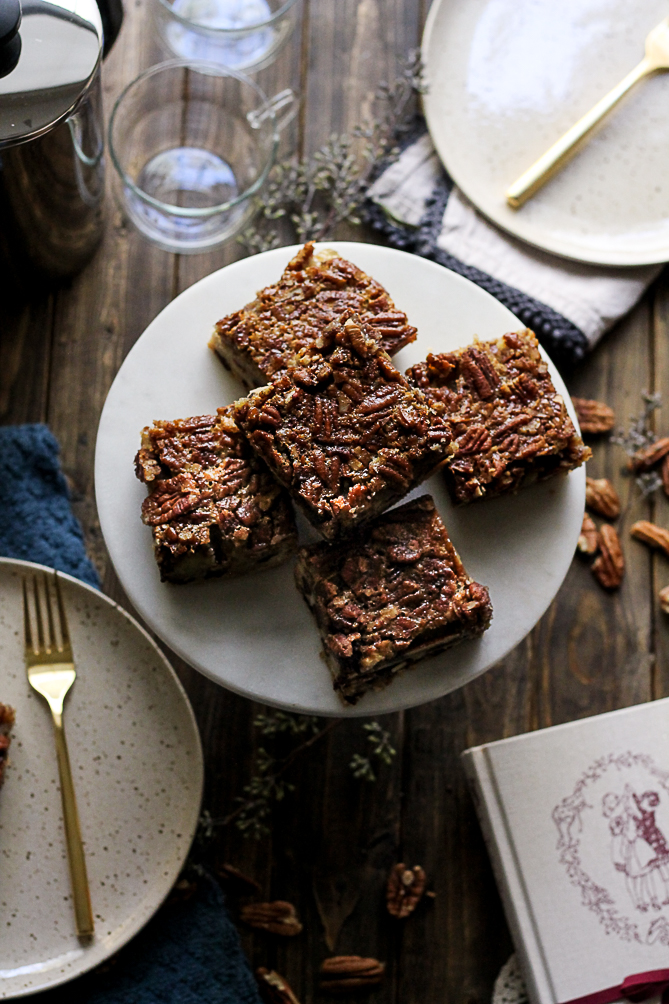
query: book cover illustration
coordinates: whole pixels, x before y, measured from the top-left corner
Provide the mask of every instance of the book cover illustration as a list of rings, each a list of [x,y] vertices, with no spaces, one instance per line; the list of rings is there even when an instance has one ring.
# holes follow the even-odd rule
[[[656,942],[669,946],[669,771],[660,768],[649,754],[629,752],[619,754],[610,753],[591,764],[578,780],[572,792],[554,807],[552,817],[558,832],[556,849],[570,882],[579,888],[583,905],[595,914],[607,933],[631,941],[650,945]]]

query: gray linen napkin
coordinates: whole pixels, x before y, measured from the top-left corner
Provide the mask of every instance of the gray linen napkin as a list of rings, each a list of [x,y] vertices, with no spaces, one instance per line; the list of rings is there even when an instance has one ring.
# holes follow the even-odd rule
[[[427,132],[422,132],[386,167],[368,190],[368,219],[391,243],[435,260],[475,281],[507,306],[532,328],[558,363],[568,364],[580,360],[619,319],[634,306],[664,266],[660,265],[618,268],[591,265],[560,258],[535,248],[505,233],[489,222],[472,205],[444,171]]]

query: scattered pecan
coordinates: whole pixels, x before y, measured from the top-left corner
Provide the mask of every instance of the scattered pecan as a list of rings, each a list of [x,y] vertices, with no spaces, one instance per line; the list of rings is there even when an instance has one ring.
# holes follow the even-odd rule
[[[608,519],[615,519],[620,513],[620,500],[614,487],[608,479],[595,479],[586,477],[586,505],[600,515]]]
[[[659,595],[660,606],[664,613],[669,614],[669,585],[660,590]]]
[[[216,874],[226,885],[230,890],[242,895],[261,892],[261,888],[260,884],[229,863],[224,863],[216,868]]]
[[[261,967],[256,970],[256,977],[260,996],[265,1004],[300,1004],[286,980],[276,972]]]
[[[649,471],[665,457],[669,452],[669,437],[663,437],[646,447],[636,452],[631,458],[629,462],[629,468],[634,473],[641,473]]]
[[[666,496],[669,497],[669,455],[666,455],[663,459],[660,472],[661,474],[663,489]]]
[[[386,899],[388,913],[401,920],[411,914],[417,905],[425,889],[426,877],[424,870],[419,866],[415,866],[411,869],[406,867],[403,863],[398,863],[393,868],[388,876]]]
[[[363,958],[356,955],[351,956],[336,956],[325,960],[321,967],[321,989],[335,993],[346,993],[355,989],[371,987],[377,985],[381,982],[385,968],[384,964],[373,958]]]
[[[602,587],[611,590],[619,588],[621,584],[624,572],[624,560],[618,536],[614,528],[608,524],[603,524],[600,530],[600,555],[593,563],[591,567],[593,573]]]
[[[608,405],[596,400],[572,397],[572,402],[576,411],[580,427],[582,433],[591,435],[600,434],[611,430],[615,422],[615,416],[613,411]]]
[[[577,545],[579,551],[584,554],[592,556],[599,550],[599,532],[594,522],[588,513],[584,513],[582,526]]]
[[[301,933],[302,925],[298,919],[294,906],[286,901],[275,901],[271,902],[249,904],[242,907],[240,914],[242,921],[257,929],[265,930],[274,934],[286,936],[293,936]]]
[[[631,526],[630,532],[633,537],[654,548],[662,550],[669,556],[669,531],[666,530],[648,521],[638,521]]]

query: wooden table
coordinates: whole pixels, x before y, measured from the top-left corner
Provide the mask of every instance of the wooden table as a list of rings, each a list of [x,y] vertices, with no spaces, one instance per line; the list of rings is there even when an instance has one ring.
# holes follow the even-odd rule
[[[597,443],[588,472],[613,479],[624,502],[621,530],[628,566],[622,589],[612,596],[599,589],[586,566],[576,560],[555,602],[533,632],[506,660],[460,691],[431,704],[383,719],[399,752],[374,785],[353,779],[347,763],[365,745],[360,721],[346,721],[296,764],[290,777],[296,788],[273,816],[271,838],[246,841],[233,826],[220,833],[218,856],[257,877],[267,898],[294,901],[304,922],[304,932],[293,940],[243,934],[253,964],[275,967],[289,979],[302,1004],[319,999],[316,976],[319,963],[331,953],[372,955],[387,963],[387,979],[370,1000],[406,1004],[487,1004],[496,973],[513,949],[458,757],[464,747],[669,694],[669,620],[658,609],[656,591],[669,582],[669,563],[628,538],[627,527],[638,518],[655,518],[669,527],[669,504],[663,496],[650,504],[638,500],[632,480],[621,476],[621,450]],[[97,423],[106,393],[126,353],[150,321],[172,298],[203,276],[244,254],[238,245],[200,256],[179,258],[153,248],[130,229],[110,200],[106,235],[100,251],[83,273],[54,295],[36,293],[28,307],[3,307],[0,347],[0,418],[4,423],[47,422],[61,442],[63,466],[72,484],[74,506],[108,593],[126,603],[104,550],[94,503],[93,460]],[[429,0],[305,0],[296,47],[260,80],[270,94],[292,69],[304,97],[298,140],[309,151],[358,121],[380,79],[394,78],[397,57],[419,43]],[[639,410],[642,390],[660,390],[669,403],[669,271],[664,274],[634,311],[569,379],[572,392],[608,401],[621,423]],[[252,774],[257,735],[251,722],[259,707],[216,686],[174,658],[201,725],[207,768],[205,805],[215,817],[226,815]],[[127,1],[124,30],[103,69],[106,110],[129,79],[159,58],[145,0]],[[436,895],[403,924],[390,920],[382,904],[388,868],[399,860],[424,866]],[[667,408],[658,414],[658,430],[669,431]],[[338,236],[371,239],[365,232],[347,230]]]

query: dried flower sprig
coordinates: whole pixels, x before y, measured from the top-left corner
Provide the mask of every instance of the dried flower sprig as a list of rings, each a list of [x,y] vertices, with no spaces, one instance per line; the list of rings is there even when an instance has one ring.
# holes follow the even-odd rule
[[[261,745],[257,750],[254,773],[250,781],[243,789],[243,794],[236,799],[237,807],[221,819],[214,819],[207,810],[201,816],[198,836],[200,846],[211,840],[217,830],[232,823],[245,835],[259,839],[269,834],[272,809],[296,788],[284,775],[303,754],[342,723],[344,719],[334,719],[320,729],[320,720],[314,716],[303,716],[280,711],[269,711],[258,714],[253,722],[260,735],[283,742],[283,757]],[[397,752],[392,746],[390,733],[375,721],[362,725],[371,746],[371,756],[388,766]],[[369,756],[355,753],[349,765],[354,777],[370,781],[377,779]],[[285,740],[300,736],[309,737],[286,752]]]
[[[655,442],[659,437],[652,427],[651,417],[657,409],[661,408],[662,403],[660,393],[654,393],[642,392],[643,409],[639,415],[631,417],[627,431],[620,429],[610,437],[610,441],[622,447],[630,458],[639,451]],[[654,470],[637,474],[635,481],[643,498],[647,498],[662,486],[662,477]]]
[[[358,210],[364,199],[375,166],[396,152],[396,140],[410,127],[412,97],[427,92],[420,49],[410,51],[402,61],[397,78],[391,85],[383,81],[376,90],[370,118],[356,126],[349,134],[334,134],[312,155],[279,163],[273,169],[261,197],[255,202],[258,212],[254,223],[237,238],[251,254],[275,248],[285,241],[273,224],[280,219],[289,222],[297,241],[322,240],[330,235],[341,222],[360,225]]]

